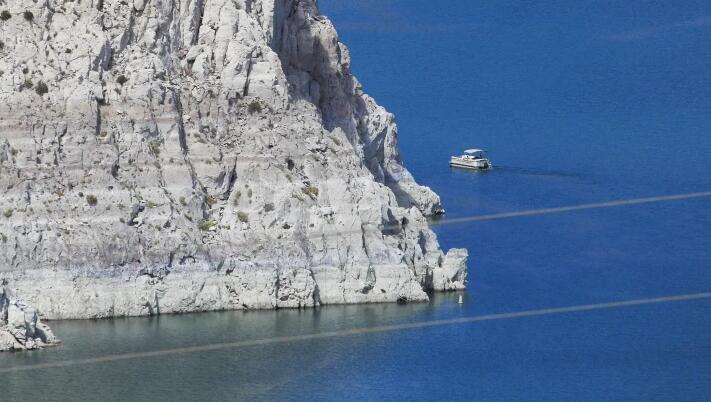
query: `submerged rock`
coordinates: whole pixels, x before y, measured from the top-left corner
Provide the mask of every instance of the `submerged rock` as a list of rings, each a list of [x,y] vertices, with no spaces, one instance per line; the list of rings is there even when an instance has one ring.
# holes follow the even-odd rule
[[[8,0],[1,6],[13,16],[0,24],[4,33],[0,56],[0,184],[3,193],[0,214],[0,277],[47,319],[108,317],[230,309],[311,307],[321,304],[428,300],[427,290],[463,289],[466,282],[466,251],[457,250],[444,255],[425,217],[443,212],[438,195],[417,183],[400,161],[394,117],[368,96],[351,72],[350,57],[330,21],[319,14],[315,0],[214,0],[65,2]],[[17,343],[24,324],[27,346],[45,331],[32,310],[14,301],[10,334]],[[34,13],[32,22],[19,17],[25,9]]]

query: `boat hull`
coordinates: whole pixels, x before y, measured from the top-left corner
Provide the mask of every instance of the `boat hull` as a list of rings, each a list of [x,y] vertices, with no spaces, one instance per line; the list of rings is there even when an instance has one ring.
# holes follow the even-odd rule
[[[476,170],[488,170],[492,168],[491,164],[488,160],[484,161],[480,160],[472,161],[463,161],[455,159],[452,159],[449,164],[453,167],[463,168],[467,169]]]

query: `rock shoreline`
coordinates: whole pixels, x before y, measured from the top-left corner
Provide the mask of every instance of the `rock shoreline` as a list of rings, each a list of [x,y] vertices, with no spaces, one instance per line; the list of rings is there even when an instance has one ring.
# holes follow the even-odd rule
[[[247,268],[235,269],[223,267],[220,271],[184,272],[170,273],[163,276],[140,275],[132,278],[120,277],[78,278],[67,272],[34,271],[23,275],[13,275],[7,286],[23,291],[23,300],[47,320],[72,319],[88,319],[182,313],[206,311],[294,308],[305,308],[323,305],[389,302],[416,302],[429,300],[427,292],[465,289],[466,271],[462,267],[467,257],[466,249],[452,249],[445,257],[444,263],[421,278],[402,278],[403,273],[400,266],[374,266],[366,277],[344,282],[340,276],[333,276],[331,267],[318,267],[282,269]]]
[[[50,328],[39,319],[36,310],[22,301],[17,299],[9,289],[0,286],[0,351],[9,351],[32,350],[55,345],[60,343],[59,339],[54,335]]]
[[[80,2],[6,0],[0,7],[9,17],[0,22],[0,190],[0,280],[17,295],[10,307],[21,310],[44,319],[90,318],[233,309],[309,307],[324,304],[427,300],[427,291],[462,289],[466,284],[466,250],[454,249],[444,254],[425,217],[444,213],[439,198],[431,189],[417,184],[400,160],[395,117],[369,97],[351,71],[350,56],[330,21],[320,14],[315,0],[152,0]],[[35,329],[26,326],[32,340]]]

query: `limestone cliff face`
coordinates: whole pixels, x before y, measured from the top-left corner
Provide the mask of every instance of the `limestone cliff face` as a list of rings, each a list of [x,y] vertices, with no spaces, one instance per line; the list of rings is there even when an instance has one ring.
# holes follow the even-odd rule
[[[319,13],[315,0],[49,0],[37,2],[6,0],[0,4],[0,263],[0,279],[47,318],[85,318],[227,309],[298,307],[323,304],[427,299],[426,290],[462,289],[466,281],[466,251],[443,254],[424,217],[442,212],[438,195],[418,185],[400,161],[394,117],[368,97],[350,71],[350,56],[331,23]]]

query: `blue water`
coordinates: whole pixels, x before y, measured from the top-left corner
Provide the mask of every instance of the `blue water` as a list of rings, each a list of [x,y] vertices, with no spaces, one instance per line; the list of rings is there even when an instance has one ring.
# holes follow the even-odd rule
[[[707,1],[570,2],[377,0],[321,0],[321,10],[333,20],[352,55],[354,70],[370,94],[397,115],[403,159],[418,180],[440,193],[449,218],[633,198],[711,190],[711,4]],[[1,374],[0,400],[411,400],[702,401],[711,393],[711,299],[495,321],[137,359]],[[334,306],[309,311],[235,312],[93,322],[54,322],[53,327],[66,341],[62,347],[44,351],[0,356],[0,368],[124,353],[504,312],[711,291],[711,199],[706,198],[436,227],[442,247],[467,247],[470,251],[470,281],[463,306],[456,303],[457,294],[437,295],[431,304]],[[451,169],[446,164],[449,156],[469,147],[488,148],[496,169],[485,174]]]
[[[379,1],[351,2],[334,0],[321,2],[322,8],[334,21],[353,56],[353,68],[369,92],[398,117],[403,158],[417,179],[440,193],[449,218],[489,213],[711,190],[711,46],[711,2],[574,2],[479,2]],[[467,247],[473,253],[470,295],[489,308],[516,308],[711,290],[711,201],[705,199],[471,224],[437,229],[445,247]],[[488,148],[496,169],[483,175],[450,169],[443,161],[469,147]]]

